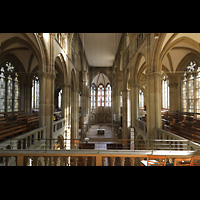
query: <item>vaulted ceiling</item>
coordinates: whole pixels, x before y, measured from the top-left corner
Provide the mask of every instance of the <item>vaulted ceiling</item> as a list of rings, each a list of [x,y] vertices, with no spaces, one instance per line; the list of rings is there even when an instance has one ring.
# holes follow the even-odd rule
[[[82,43],[88,62],[91,67],[111,67],[113,64],[118,48],[122,33],[79,33]]]

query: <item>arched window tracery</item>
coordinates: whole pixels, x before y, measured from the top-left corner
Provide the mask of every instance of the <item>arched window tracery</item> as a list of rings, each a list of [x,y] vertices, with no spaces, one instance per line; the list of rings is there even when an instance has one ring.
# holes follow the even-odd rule
[[[198,67],[196,61],[194,60],[192,61],[190,61],[186,67],[185,71],[182,78],[182,111],[185,112],[193,112],[200,113],[200,67]]]
[[[19,109],[19,99],[20,95],[19,90],[20,89],[19,84],[20,81],[19,80],[18,73],[15,66],[14,65],[11,61],[6,61],[0,68],[0,112],[7,112],[18,111]]]

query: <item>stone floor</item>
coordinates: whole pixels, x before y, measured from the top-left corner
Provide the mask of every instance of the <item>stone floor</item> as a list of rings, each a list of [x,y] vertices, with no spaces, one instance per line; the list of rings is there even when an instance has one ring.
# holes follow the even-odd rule
[[[86,137],[89,138],[89,143],[95,143],[95,149],[101,150],[105,150],[107,149],[107,145],[108,143],[112,143],[115,142],[115,135],[113,131],[112,132],[112,127],[108,125],[103,125],[97,124],[95,125],[91,125],[91,128],[89,129],[87,134]],[[97,134],[97,129],[101,128],[99,129],[105,129],[105,131],[104,135],[101,135]]]

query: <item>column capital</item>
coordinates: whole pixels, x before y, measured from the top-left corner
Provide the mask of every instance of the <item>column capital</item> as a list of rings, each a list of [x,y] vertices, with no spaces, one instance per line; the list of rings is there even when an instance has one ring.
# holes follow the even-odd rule
[[[146,71],[145,75],[148,77],[157,77],[162,78],[162,74],[159,72],[150,72]]]
[[[61,85],[63,86],[60,86],[64,88],[65,87],[71,87],[71,82],[68,82]]]
[[[138,87],[136,88],[140,88],[140,85],[134,82],[131,82],[130,85],[131,88]]]
[[[39,72],[38,74],[39,78],[45,78],[50,77],[54,79],[56,78],[56,74],[52,74],[48,72]]]

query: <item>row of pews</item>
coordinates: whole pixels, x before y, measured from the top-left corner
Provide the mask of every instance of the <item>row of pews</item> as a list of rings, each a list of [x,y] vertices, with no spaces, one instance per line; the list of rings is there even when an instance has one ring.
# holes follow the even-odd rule
[[[11,138],[22,133],[25,133],[32,130],[36,128],[38,128],[39,122],[39,113],[37,112],[30,112],[19,111],[15,112],[1,112],[0,115],[0,141],[4,141],[6,139]]]
[[[198,119],[199,114],[198,113],[180,112],[164,112],[166,113],[162,113],[162,127],[163,129],[178,135],[187,139],[195,142],[200,143],[200,119]]]

